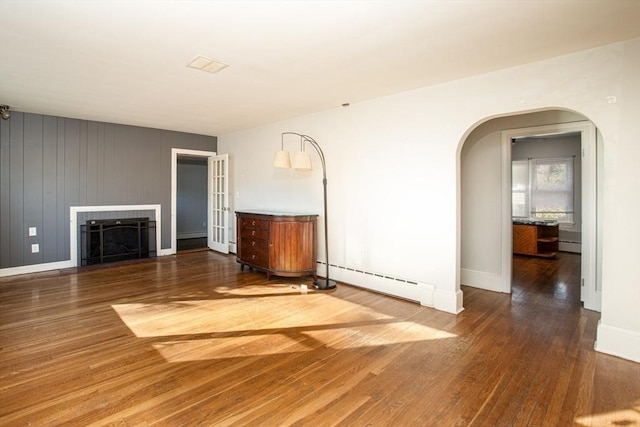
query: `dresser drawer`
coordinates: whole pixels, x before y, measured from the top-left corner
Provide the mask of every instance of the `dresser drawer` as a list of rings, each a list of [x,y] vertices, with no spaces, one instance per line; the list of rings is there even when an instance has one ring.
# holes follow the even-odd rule
[[[264,267],[268,267],[268,241],[264,240],[254,239],[250,237],[241,237],[241,256],[242,260],[248,263]]]
[[[268,232],[269,226],[269,220],[260,219],[249,217],[240,217],[240,225],[242,229],[261,230],[267,230]]]
[[[256,239],[268,240],[269,236],[269,230],[254,229],[250,229],[242,228],[240,234],[241,232],[241,237],[248,237]]]
[[[250,236],[241,236],[241,247],[243,251],[253,250],[258,251],[268,251],[268,240],[261,239],[257,239]]]

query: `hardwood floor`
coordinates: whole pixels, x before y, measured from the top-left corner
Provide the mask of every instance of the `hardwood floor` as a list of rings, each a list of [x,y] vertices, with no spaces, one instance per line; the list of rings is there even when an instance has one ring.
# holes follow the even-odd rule
[[[579,256],[562,253],[557,261],[515,257],[513,294],[508,296],[463,286],[465,311],[456,316],[343,284],[331,293],[302,292],[299,285],[310,281],[273,278],[268,282],[264,274],[240,270],[233,257],[206,251],[159,258],[150,261],[36,274],[0,279],[0,426],[103,425],[221,426],[228,425],[274,426],[287,425],[334,426],[501,426],[640,425],[640,365],[593,351],[598,313],[582,309],[579,302]]]

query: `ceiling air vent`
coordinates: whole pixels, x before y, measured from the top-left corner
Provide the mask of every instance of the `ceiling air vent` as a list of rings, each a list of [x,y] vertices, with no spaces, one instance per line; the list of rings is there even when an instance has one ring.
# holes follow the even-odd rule
[[[197,56],[191,61],[187,64],[187,68],[188,67],[208,72],[214,74],[227,67],[228,65],[206,57],[202,56]]]

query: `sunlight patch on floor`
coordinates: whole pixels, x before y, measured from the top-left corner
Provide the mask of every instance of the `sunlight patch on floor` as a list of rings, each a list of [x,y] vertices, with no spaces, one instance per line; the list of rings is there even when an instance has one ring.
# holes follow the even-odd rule
[[[318,294],[298,295],[284,295],[261,297],[229,298],[210,300],[191,300],[149,304],[143,303],[117,304],[111,305],[128,327],[139,337],[151,337],[232,332],[287,328],[295,328],[353,322],[392,319],[390,316],[350,302],[334,298],[329,302],[330,295]],[[331,312],[326,311],[330,305]]]
[[[152,346],[169,362],[180,362],[305,352],[323,346],[336,349],[347,349],[398,344],[456,337],[456,335],[410,321],[404,321],[362,305],[339,299],[325,293],[315,292],[303,294],[289,284],[281,287],[243,288],[239,290],[229,290],[228,298],[171,301],[160,303],[139,303],[117,304],[111,306],[129,329],[139,338],[159,338]]]
[[[266,285],[262,284],[258,285],[247,285],[240,287],[231,287],[219,286],[215,287],[215,291],[220,294],[230,296],[257,296],[273,294],[301,294],[300,285],[305,283],[310,292],[314,292],[312,289],[312,282],[296,284],[278,283],[274,281]]]
[[[281,334],[263,335],[189,340],[167,341],[152,345],[168,362],[181,362],[220,359],[239,357],[262,356],[277,354],[305,352],[311,349],[293,339]]]
[[[629,427],[640,426],[640,406],[635,407],[630,409],[613,411],[597,414],[583,416],[575,418],[575,424],[579,426],[591,427],[596,426],[600,427],[607,426],[624,426]]]
[[[304,332],[316,340],[323,342],[329,347],[337,349],[342,349],[389,345],[400,344],[404,343],[456,337],[456,335],[450,333],[412,322],[395,322],[340,328],[336,328],[314,331]]]

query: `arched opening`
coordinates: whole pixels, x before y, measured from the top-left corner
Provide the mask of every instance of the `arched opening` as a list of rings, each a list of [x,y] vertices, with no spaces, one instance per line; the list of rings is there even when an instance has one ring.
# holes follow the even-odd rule
[[[562,230],[563,249],[581,253],[580,277],[584,281],[581,298],[585,308],[600,310],[600,299],[598,274],[600,270],[599,235],[597,218],[596,129],[584,115],[570,111],[554,109],[542,111],[515,114],[488,119],[469,131],[459,151],[460,192],[459,205],[460,237],[459,266],[460,284],[501,292],[511,293],[512,268],[512,203],[511,174],[512,140],[537,137],[537,141],[552,136],[560,138],[578,134],[581,144],[576,154],[578,163],[582,167],[581,174],[584,178],[575,200],[580,204],[576,210],[580,216],[572,226],[563,225]]]

